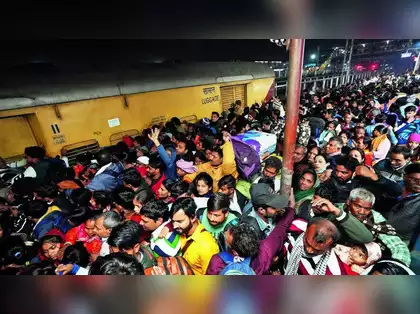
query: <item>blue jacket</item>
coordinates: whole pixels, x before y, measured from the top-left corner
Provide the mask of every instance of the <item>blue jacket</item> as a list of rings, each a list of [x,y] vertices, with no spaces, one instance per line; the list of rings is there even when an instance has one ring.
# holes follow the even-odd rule
[[[68,221],[67,216],[60,211],[53,211],[42,219],[35,227],[32,234],[33,238],[39,240],[52,229],[56,228],[60,230],[65,234],[73,227]]]
[[[161,144],[157,149],[160,156],[167,168],[164,173],[166,177],[167,178],[176,181],[178,177],[177,173],[176,160],[176,151],[173,147],[169,146],[168,149],[170,149],[172,153],[171,152],[171,156],[168,155],[165,148]]]
[[[100,191],[111,192],[113,191],[122,185],[122,183],[119,176],[123,173],[124,169],[121,163],[112,163],[109,167],[105,169],[105,171],[94,177],[87,187],[90,191]]]

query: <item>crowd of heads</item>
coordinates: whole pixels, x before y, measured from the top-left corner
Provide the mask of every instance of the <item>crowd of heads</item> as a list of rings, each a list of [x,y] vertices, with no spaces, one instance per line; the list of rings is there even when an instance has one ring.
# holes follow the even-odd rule
[[[224,113],[215,112],[193,124],[175,117],[167,122],[152,126],[135,137],[124,136],[118,144],[78,155],[71,165],[58,158],[49,158],[42,147],[27,147],[24,151],[26,166],[22,169],[11,169],[1,160],[3,196],[0,200],[0,265],[2,274],[37,275],[76,274],[82,269],[91,274],[157,274],[160,263],[185,263],[197,274],[213,274],[227,266],[245,263],[251,273],[314,274],[330,274],[332,255],[349,267],[349,272],[386,275],[411,274],[410,266],[411,254],[418,246],[420,219],[420,130],[418,84],[409,77],[382,76],[377,82],[366,85],[357,82],[331,89],[309,91],[304,89],[301,94],[298,129],[293,161],[292,191],[290,196],[280,195],[285,121],[283,105],[287,100],[277,98],[247,107],[240,100]],[[262,156],[261,171],[250,177],[240,176],[231,138],[251,130],[268,133],[275,137],[276,150]],[[276,242],[269,261],[261,263],[268,241]],[[313,270],[302,270],[302,258],[313,259]],[[288,236],[272,241],[279,227]],[[223,251],[231,255],[233,262],[227,262]],[[354,229],[342,229],[345,222]],[[395,252],[396,242],[401,253]]]

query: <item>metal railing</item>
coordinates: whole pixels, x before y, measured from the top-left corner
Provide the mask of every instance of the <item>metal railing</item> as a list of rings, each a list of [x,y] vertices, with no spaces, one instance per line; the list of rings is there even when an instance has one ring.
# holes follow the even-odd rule
[[[365,72],[361,73],[356,73],[348,75],[348,76],[344,74],[340,75],[328,75],[302,78],[301,85],[301,89],[306,89],[310,87],[314,91],[317,87],[323,89],[328,88],[332,88],[336,87],[350,83],[356,82],[358,80],[364,80],[370,78],[374,76],[374,72]],[[278,82],[275,87],[277,95],[279,95],[279,92],[284,91],[287,96],[288,86],[287,80],[286,82]]]

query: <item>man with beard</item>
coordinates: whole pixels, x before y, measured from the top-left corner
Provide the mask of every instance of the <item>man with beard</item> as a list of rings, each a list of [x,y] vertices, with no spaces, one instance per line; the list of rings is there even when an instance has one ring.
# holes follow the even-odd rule
[[[331,178],[328,182],[334,185],[338,192],[336,199],[336,203],[345,203],[350,193],[354,188],[363,187],[365,188],[374,194],[376,198],[383,200],[389,197],[394,197],[400,195],[402,189],[396,185],[390,185],[388,181],[381,177],[364,165],[360,165],[357,160],[348,156],[342,156],[336,159],[336,167]]]
[[[338,192],[335,200],[339,203],[344,203],[347,199],[347,198],[355,183],[352,179],[354,176],[357,167],[359,163],[356,159],[346,156],[342,156],[336,159],[336,166],[333,172],[332,177],[328,182],[330,182],[334,185]]]
[[[251,202],[247,204],[245,208],[244,208],[242,220],[247,222],[253,226],[259,236],[260,241],[267,238],[273,230],[275,226],[275,221],[278,214],[283,214],[289,201],[285,196],[276,194],[270,186],[264,183],[253,184],[251,188]]]
[[[386,219],[379,213],[372,209],[375,202],[375,195],[364,188],[357,188],[352,190],[348,199],[345,204],[341,204],[336,206],[326,199],[320,198],[315,199],[313,204],[318,206],[321,212],[332,212],[337,214],[347,215],[353,219],[354,216],[358,221],[359,226],[354,223],[350,231],[348,228],[344,233],[348,236],[340,238],[340,242],[347,246],[356,242],[349,238],[354,234],[360,236],[365,232],[360,228],[367,229],[373,237],[369,240],[363,243],[373,242],[378,243],[381,249],[383,258],[392,258],[401,262],[410,267],[410,254],[406,244],[405,245],[393,227],[387,223]],[[341,232],[342,229],[338,226]]]
[[[211,233],[214,238],[217,239],[220,233],[224,231],[224,227],[238,216],[229,211],[230,201],[229,197],[221,192],[217,192],[208,199],[207,204],[207,208],[198,209],[196,213],[201,223],[207,231]]]
[[[229,209],[233,212],[238,213],[236,214],[242,215],[242,210],[248,202],[250,197],[245,196],[240,190],[240,186],[239,182],[237,187],[236,179],[231,175],[226,175],[220,180],[218,184],[220,192],[228,196],[230,201]],[[247,190],[247,194],[249,195],[249,186],[242,185],[241,187]],[[245,181],[239,181],[248,184],[250,182]]]
[[[346,275],[346,269],[344,264],[332,249],[340,237],[340,233],[337,227],[332,222],[327,219],[318,217],[313,219],[308,223],[302,220],[295,220],[289,229],[288,239],[284,244],[283,248],[284,260],[284,275]]]
[[[255,184],[263,181],[266,183],[272,183],[274,189],[276,193],[280,191],[281,181],[281,175],[279,174],[281,170],[282,164],[281,160],[275,157],[269,157],[266,161],[265,159],[265,164],[261,175],[252,182]]]
[[[218,242],[219,247],[222,248],[225,246],[225,242],[224,233],[226,231],[226,227],[234,220],[238,218],[238,214],[229,211],[230,201],[229,196],[226,195],[220,192],[217,192],[208,199],[207,204],[207,208],[204,208],[197,210],[196,215],[198,216],[201,223],[206,230],[212,234],[212,235]]]
[[[280,173],[282,165],[281,159],[272,156],[264,161],[264,167],[261,173],[256,174],[252,177],[250,181],[239,180],[237,186],[236,184],[236,189],[244,196],[248,199],[252,198],[250,194],[251,184],[264,183],[268,185],[277,193],[280,191],[281,183],[281,177]],[[245,204],[241,207],[243,208]]]
[[[197,206],[192,198],[186,197],[176,199],[171,209],[171,217],[174,230],[181,235],[181,247],[182,255],[191,267],[196,275],[200,275],[205,274],[210,261],[213,255],[219,253],[219,248],[217,242],[210,233],[206,231],[196,215]]]

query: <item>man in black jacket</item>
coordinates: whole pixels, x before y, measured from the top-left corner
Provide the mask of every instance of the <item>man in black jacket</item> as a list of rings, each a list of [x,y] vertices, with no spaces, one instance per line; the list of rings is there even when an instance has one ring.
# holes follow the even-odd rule
[[[230,197],[230,203],[229,210],[238,214],[238,215],[242,215],[242,211],[245,206],[249,201],[242,193],[235,188],[236,184],[235,178],[231,175],[227,175],[223,177],[218,183],[219,191],[226,195]]]
[[[330,184],[334,185],[338,192],[336,198],[336,203],[345,203],[349,196],[351,191],[356,188],[362,187],[373,193],[377,199],[384,199],[401,196],[401,188],[396,184],[390,184],[390,182],[382,177],[379,177],[376,173],[365,166],[359,164],[357,160],[348,156],[342,156],[336,159],[336,168],[333,173],[332,177],[329,181]]]
[[[389,213],[385,213],[388,223],[394,226],[401,239],[407,244],[415,241],[418,236],[418,232],[420,223],[420,163],[413,163],[405,168],[403,195],[397,199],[398,203],[393,207]]]

